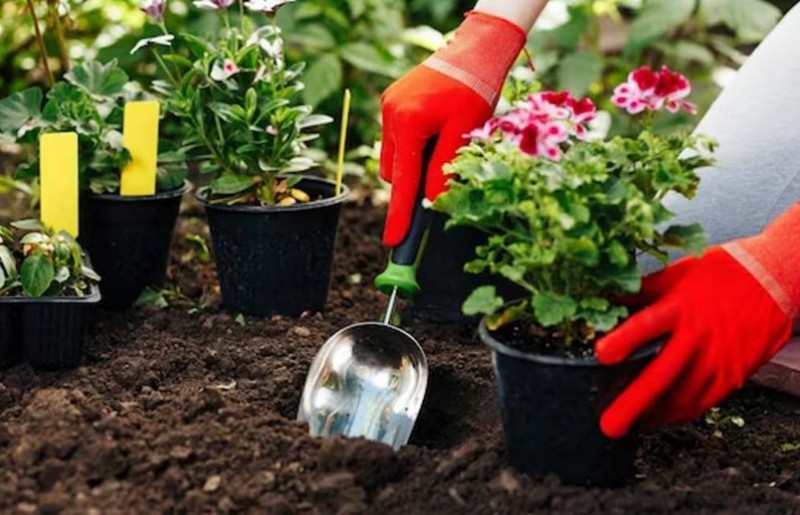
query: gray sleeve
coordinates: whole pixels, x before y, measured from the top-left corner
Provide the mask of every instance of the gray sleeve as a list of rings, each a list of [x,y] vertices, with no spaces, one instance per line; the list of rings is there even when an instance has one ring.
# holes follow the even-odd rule
[[[790,11],[751,56],[712,106],[695,131],[718,140],[719,148],[716,154],[717,166],[701,171],[701,184],[697,196],[690,201],[678,195],[667,196],[666,206],[678,216],[670,223],[688,224],[698,222],[706,228],[711,245],[756,234],[800,197],[800,5]],[[653,263],[642,264],[649,271],[653,269]]]

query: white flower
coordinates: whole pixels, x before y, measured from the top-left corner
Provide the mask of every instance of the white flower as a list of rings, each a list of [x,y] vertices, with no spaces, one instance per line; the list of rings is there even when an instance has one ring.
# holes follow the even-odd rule
[[[287,4],[296,1],[294,0],[248,0],[244,5],[249,11],[271,14],[275,13],[279,8]]]
[[[258,44],[261,40],[277,35],[281,34],[280,28],[271,26],[272,25],[266,25],[255,30],[247,40],[245,46],[252,46]]]
[[[219,10],[227,9],[229,7],[233,4],[235,0],[195,0],[193,3],[195,7],[202,9]]]
[[[166,0],[144,0],[140,5],[140,9],[144,12],[154,20],[159,22],[163,17],[165,10],[166,4]]]
[[[226,80],[240,71],[235,62],[230,59],[227,59],[221,63],[218,61],[214,63],[211,73],[211,78],[216,81],[222,81]]]
[[[280,67],[283,63],[283,54],[284,44],[282,39],[278,37],[271,42],[267,39],[262,39],[259,43],[260,46],[275,63]]]
[[[267,67],[263,64],[261,64],[257,71],[257,72],[254,78],[253,83],[257,83],[262,81],[265,77],[266,75]]]
[[[133,54],[143,48],[154,45],[166,46],[170,46],[173,40],[174,40],[174,36],[170,34],[149,38],[142,39],[134,46],[130,53]]]

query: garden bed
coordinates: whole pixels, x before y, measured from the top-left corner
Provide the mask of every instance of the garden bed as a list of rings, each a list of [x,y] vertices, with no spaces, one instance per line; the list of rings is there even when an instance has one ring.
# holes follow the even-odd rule
[[[103,512],[230,511],[248,510],[273,513],[435,513],[602,512],[723,511],[749,513],[800,511],[800,400],[751,386],[725,403],[711,421],[662,431],[645,437],[636,483],[616,491],[564,487],[554,478],[527,478],[510,471],[505,464],[489,353],[471,332],[420,324],[408,327],[421,341],[432,367],[428,395],[411,445],[396,454],[386,447],[362,441],[313,440],[294,419],[308,365],[321,344],[338,329],[353,322],[378,319],[386,301],[370,284],[386,260],[380,244],[383,213],[366,205],[344,209],[328,312],[299,319],[246,319],[243,324],[215,308],[189,313],[189,306],[175,306],[165,310],[101,315],[88,342],[85,364],[73,372],[36,374],[27,365],[0,372],[0,511],[42,512],[99,510]],[[183,235],[206,228],[186,213],[181,218],[168,281],[195,300],[219,301],[213,268],[194,261],[179,265],[188,248]]]

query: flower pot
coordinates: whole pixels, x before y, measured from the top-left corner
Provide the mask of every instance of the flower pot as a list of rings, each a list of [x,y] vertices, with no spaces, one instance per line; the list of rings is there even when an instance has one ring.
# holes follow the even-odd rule
[[[503,298],[518,298],[522,290],[501,277],[487,273],[475,274],[464,272],[464,265],[475,258],[475,248],[485,243],[488,236],[478,230],[470,227],[460,226],[444,230],[447,216],[440,213],[435,213],[417,276],[421,289],[410,304],[409,315],[417,321],[437,323],[469,325],[478,323],[479,317],[465,316],[462,311],[462,304],[476,288],[493,284]]]
[[[114,310],[122,310],[131,307],[147,287],[161,288],[164,283],[170,246],[182,196],[191,188],[188,180],[182,188],[150,196],[88,195],[81,199],[80,242],[92,258],[96,270],[102,278],[103,307]]]
[[[208,217],[224,308],[230,312],[254,316],[277,314],[297,316],[306,311],[320,312],[324,309],[328,295],[334,246],[341,207],[348,194],[347,188],[336,197],[334,182],[305,176],[297,187],[309,194],[313,201],[289,206],[230,206],[209,203],[207,189],[198,190],[197,197],[204,204]]]
[[[0,330],[0,365],[9,366],[24,360],[36,368],[49,370],[73,368],[80,364],[83,351],[83,344],[92,310],[101,300],[100,289],[95,284],[88,295],[77,297],[48,297],[40,298],[18,297],[0,297],[0,323],[4,326]]]
[[[599,429],[599,417],[613,399],[638,375],[657,353],[658,345],[654,344],[633,355],[628,361],[616,366],[604,366],[592,358],[572,358],[533,354],[512,348],[489,331],[484,320],[479,329],[481,341],[491,348],[498,387],[507,454],[513,467],[522,472],[537,475],[555,474],[565,483],[584,486],[611,487],[621,486],[634,476],[634,462],[639,442],[635,432],[617,440],[607,439]]]

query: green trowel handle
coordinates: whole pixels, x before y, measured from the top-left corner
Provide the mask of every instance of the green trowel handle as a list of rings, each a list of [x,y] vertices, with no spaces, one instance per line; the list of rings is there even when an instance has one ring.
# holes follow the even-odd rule
[[[432,213],[423,206],[425,182],[424,172],[427,168],[436,145],[436,140],[432,139],[427,144],[424,151],[422,165],[423,175],[420,180],[420,186],[409,230],[405,238],[401,244],[393,249],[386,270],[375,279],[376,288],[385,293],[390,293],[395,287],[403,297],[408,298],[416,294],[420,289],[416,276],[417,268],[423,252],[425,240],[431,223]]]

